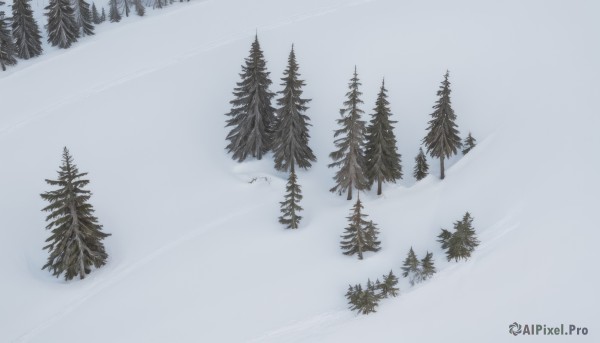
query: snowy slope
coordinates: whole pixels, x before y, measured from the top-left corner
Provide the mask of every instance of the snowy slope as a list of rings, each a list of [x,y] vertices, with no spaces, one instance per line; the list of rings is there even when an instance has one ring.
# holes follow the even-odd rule
[[[116,25],[102,25],[97,34],[62,52],[48,48],[45,55],[0,74],[0,191],[0,270],[4,271],[0,291],[0,342],[163,342],[360,342],[371,336],[383,342],[504,342],[515,340],[508,332],[509,323],[574,324],[589,328],[588,336],[560,337],[561,342],[597,342],[599,297],[597,218],[600,166],[597,99],[600,90],[598,2],[592,1],[483,1],[304,0],[224,0],[177,4],[144,18]],[[293,42],[311,103],[311,144],[319,160],[312,170],[298,173],[304,196],[304,219],[297,232],[284,231],[276,221],[287,175],[273,171],[271,158],[237,164],[225,154],[225,114],[243,59],[257,30],[276,89]],[[338,244],[352,203],[329,192],[334,171],[326,167],[333,147],[333,130],[354,65],[358,66],[366,112],[370,113],[382,77],[386,78],[405,175],[401,183],[384,187],[384,197],[364,194],[366,212],[381,227],[382,251],[361,261],[342,255]],[[112,236],[105,241],[110,257],[109,264],[82,281],[65,282],[40,269],[48,255],[41,248],[47,236],[39,193],[49,189],[43,179],[55,177],[64,145],[69,147],[80,170],[89,172],[94,205],[100,221]],[[410,173],[444,70],[450,69],[454,106],[463,138],[470,129],[480,145],[465,157],[453,159],[445,181],[439,182],[436,163],[432,163],[433,175],[415,185]],[[348,310],[343,296],[348,285],[377,277],[393,268],[395,274],[411,245],[419,256],[433,250],[439,272],[432,280],[412,288],[402,280],[400,297],[382,302],[378,314],[358,316]],[[447,263],[435,239],[440,227],[448,228],[468,210],[473,213],[482,244],[469,262]],[[247,183],[256,176],[266,176],[270,182]],[[547,337],[526,337],[531,341],[551,340]]]

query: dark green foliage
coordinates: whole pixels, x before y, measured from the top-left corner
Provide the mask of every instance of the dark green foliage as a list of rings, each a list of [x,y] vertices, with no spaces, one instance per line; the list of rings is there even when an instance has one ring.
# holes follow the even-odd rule
[[[62,164],[58,172],[59,176],[57,180],[45,180],[48,184],[59,187],[58,189],[41,194],[42,198],[51,203],[42,210],[50,213],[45,220],[50,223],[45,228],[52,231],[52,235],[45,241],[50,243],[43,248],[50,252],[47,263],[41,269],[47,269],[57,277],[64,273],[66,281],[78,276],[82,279],[91,272],[91,266],[98,268],[104,265],[108,257],[103,244],[102,240],[110,235],[102,232],[102,226],[97,222],[92,205],[88,203],[91,196],[91,192],[83,188],[90,182],[82,178],[88,173],[79,173],[78,168],[73,164],[73,160],[66,147],[64,148]]]
[[[243,161],[250,155],[260,160],[265,153],[271,148],[272,140],[272,132],[275,121],[274,110],[271,106],[271,100],[275,94],[270,92],[268,88],[271,83],[263,54],[256,36],[250,51],[250,56],[246,59],[240,75],[242,79],[233,92],[235,99],[231,101],[232,109],[227,115],[229,118],[226,127],[233,127],[226,138],[231,142],[226,147],[234,160]]]
[[[359,309],[359,302],[361,298],[362,292],[363,294],[362,285],[358,284],[354,286],[349,285],[349,288],[346,294],[346,298],[348,299],[349,308],[353,311]]]
[[[423,140],[428,152],[432,157],[440,159],[441,179],[444,179],[444,159],[456,154],[458,150],[462,145],[455,122],[456,116],[451,106],[450,93],[450,83],[448,80],[449,72],[447,72],[437,93],[439,99],[433,107],[435,111],[431,114],[432,118],[428,123],[428,132]]]
[[[359,259],[363,259],[363,252],[371,251],[376,252],[380,250],[380,243],[377,239],[378,230],[372,222],[367,222],[364,218],[368,216],[362,213],[363,206],[359,197],[353,208],[351,215],[347,218],[350,222],[348,227],[346,227],[344,235],[340,236],[343,238],[341,245],[344,254],[349,255],[357,254]]]
[[[110,22],[119,22],[122,18],[117,5],[117,0],[110,0],[109,5],[109,18]]]
[[[423,151],[420,147],[419,152],[419,153],[415,159],[415,164],[414,171],[413,175],[416,179],[418,181],[424,178],[428,175],[429,166],[426,159],[426,156]]]
[[[13,16],[12,21],[12,31],[15,42],[16,51],[18,57],[26,60],[41,55],[43,50],[41,44],[41,34],[37,23],[33,17],[33,12],[29,3],[29,0],[14,0],[12,8],[12,12]]]
[[[365,138],[366,175],[371,187],[377,180],[377,195],[382,194],[382,182],[388,182],[395,183],[397,179],[402,179],[401,157],[397,152],[396,139],[393,130],[393,124],[397,122],[390,120],[391,113],[384,82],[382,83],[370,124],[367,128]]]
[[[101,23],[101,17],[95,5],[95,3],[92,3],[92,22],[97,25]]]
[[[84,0],[73,0],[74,15],[75,21],[79,29],[82,36],[90,35],[94,35],[93,15],[90,9],[90,5]]]
[[[471,254],[480,243],[472,226],[473,219],[468,211],[466,213],[461,221],[457,221],[454,225],[455,231],[448,241],[448,248],[446,253],[448,261],[453,259],[457,261],[461,259],[467,260],[471,255]]]
[[[138,16],[144,16],[145,14],[145,6],[143,5],[141,0],[134,0],[134,4],[136,13]]]
[[[309,133],[308,134],[309,117],[303,113],[309,108],[306,105],[312,100],[301,98],[303,92],[301,88],[305,85],[304,81],[299,79],[298,67],[293,46],[289,55],[287,67],[282,78],[284,89],[278,93],[282,95],[277,101],[279,107],[275,130],[273,134],[273,152],[276,170],[287,171],[295,164],[302,168],[309,168],[316,158],[308,145]]]
[[[106,21],[106,15],[104,7],[103,7],[101,11],[100,22],[101,23]]]
[[[441,247],[444,251],[445,250],[448,248],[450,239],[452,237],[452,233],[449,231],[444,229],[440,229],[443,231],[437,237],[440,239],[437,241],[441,243]]]
[[[49,5],[44,8],[49,12],[45,13],[48,18],[48,23],[46,26],[48,33],[48,42],[53,46],[57,46],[64,49],[68,48],[75,42],[79,36],[79,30],[74,15],[74,11],[69,0],[50,0]]]
[[[421,261],[420,270],[419,281],[424,281],[428,279],[433,276],[436,272],[436,267],[435,269],[433,258],[433,254],[429,252],[427,252],[425,257]]]
[[[5,13],[2,11],[0,11],[0,66],[3,71],[6,71],[6,66],[15,65],[17,62],[16,58],[17,54],[17,49],[14,43],[10,28],[9,27],[9,19],[5,18]],[[4,2],[0,2],[0,6],[4,5]]]
[[[336,121],[342,127],[334,132],[335,145],[338,149],[329,155],[335,161],[327,166],[331,167],[340,167],[334,178],[336,185],[329,191],[336,192],[341,195],[344,192],[348,192],[347,199],[352,200],[352,187],[360,191],[368,188],[368,181],[365,175],[366,167],[366,163],[363,148],[364,144],[365,122],[361,120],[361,114],[364,113],[358,106],[364,102],[359,98],[362,94],[358,89],[360,84],[355,66],[354,74],[349,83],[349,91],[346,95],[348,99],[344,103],[345,108],[340,110],[341,118]]]
[[[476,139],[473,137],[472,136],[470,132],[469,133],[467,137],[466,137],[463,145],[464,149],[462,150],[463,154],[466,154],[472,149],[476,146]]]
[[[304,209],[299,204],[302,198],[300,186],[298,185],[295,171],[292,165],[286,189],[285,201],[280,202],[282,216],[278,218],[280,223],[285,225],[287,229],[297,229],[299,222],[303,218],[297,214]]]
[[[409,279],[411,286],[418,282],[419,272],[420,272],[419,267],[419,261],[416,256],[411,246],[411,248],[401,268],[403,271],[402,276]]]
[[[369,280],[367,284],[366,289],[359,294],[357,309],[359,314],[368,314],[376,311],[380,297],[376,293],[375,285]]]
[[[379,284],[378,288],[380,297],[382,298],[386,298],[390,296],[395,298],[399,293],[399,288],[395,286],[397,286],[398,282],[398,278],[394,275],[391,269],[389,274],[383,276],[383,282]]]

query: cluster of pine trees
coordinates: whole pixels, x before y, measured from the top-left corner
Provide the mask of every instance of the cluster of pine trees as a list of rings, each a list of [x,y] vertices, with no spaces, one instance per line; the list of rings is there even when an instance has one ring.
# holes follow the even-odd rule
[[[428,279],[435,274],[436,270],[434,263],[433,257],[433,253],[427,252],[425,257],[423,259],[419,260],[411,247],[407,256],[403,263],[402,270],[403,271],[402,276],[409,279],[409,282],[413,287],[415,283],[419,283]]]
[[[104,8],[99,11],[94,3],[90,4],[84,0],[49,0],[49,4],[45,7],[47,20],[45,27],[47,31],[47,40],[52,45],[66,50],[81,37],[93,35],[95,26],[100,24],[107,20],[107,15]],[[30,4],[30,0],[13,0],[12,11],[12,17],[6,17],[4,11],[0,11],[0,66],[4,72],[8,66],[17,64],[17,58],[26,60],[41,55],[43,51],[41,43],[41,34],[38,24],[34,18]],[[108,18],[109,22],[119,22],[123,15],[129,17],[132,8],[138,16],[145,16],[145,6],[142,0],[110,0],[109,5]],[[153,8],[162,8],[174,2],[174,0],[153,0]],[[6,3],[0,1],[0,7]]]
[[[399,295],[398,278],[394,275],[391,269],[388,275],[383,275],[382,282],[380,282],[378,278],[374,283],[369,279],[364,289],[361,284],[349,285],[346,295],[350,309],[356,311],[360,314],[368,314],[376,311],[379,301],[379,300],[390,297],[395,297]]]
[[[468,211],[466,212],[462,219],[454,223],[454,233],[444,229],[443,228],[438,236],[441,247],[445,251],[448,262],[453,259],[457,261],[461,259],[467,260],[471,255],[471,254],[480,243],[476,235],[475,229],[472,226],[473,219]]]

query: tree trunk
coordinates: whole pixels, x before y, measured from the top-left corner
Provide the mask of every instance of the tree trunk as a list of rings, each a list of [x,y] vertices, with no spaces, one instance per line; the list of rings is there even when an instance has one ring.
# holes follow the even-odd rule
[[[440,157],[440,161],[441,175],[441,176],[442,181],[445,177],[444,168],[444,157],[442,157],[444,156]]]
[[[380,177],[378,180],[378,184],[377,195],[381,195],[382,193],[382,181]]]
[[[348,189],[347,201],[348,200],[352,200],[352,185],[351,183]]]

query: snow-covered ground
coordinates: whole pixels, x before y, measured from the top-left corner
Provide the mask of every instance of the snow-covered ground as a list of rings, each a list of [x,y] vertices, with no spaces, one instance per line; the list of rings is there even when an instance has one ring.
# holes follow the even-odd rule
[[[83,39],[65,52],[47,47],[44,55],[0,73],[0,271],[0,342],[325,342],[508,342],[513,341],[598,342],[600,267],[598,211],[600,188],[600,119],[597,103],[600,92],[600,29],[598,1],[358,0],[211,0],[179,4],[116,24],[102,24],[94,37]],[[311,145],[319,160],[311,170],[298,173],[303,192],[304,219],[299,230],[286,232],[277,221],[287,175],[274,171],[271,158],[237,164],[225,152],[225,117],[240,68],[257,31],[276,90],[293,42],[310,102]],[[397,185],[385,185],[382,198],[365,192],[365,210],[381,229],[382,250],[362,261],[342,255],[338,244],[352,203],[327,191],[333,184],[328,155],[333,149],[333,134],[353,67],[357,64],[367,113],[371,112],[382,77],[386,79],[405,176]],[[46,259],[43,202],[39,194],[49,189],[43,179],[55,177],[64,145],[70,149],[80,170],[89,172],[97,217],[112,236],[105,240],[110,262],[82,281],[65,282],[40,269]],[[437,163],[430,160],[432,175],[417,184],[410,174],[445,69],[451,70],[452,98],[463,138],[470,130],[480,143],[468,156],[453,159],[445,180],[439,181]],[[393,269],[396,274],[411,245],[420,257],[432,250],[439,272],[431,280],[412,288],[402,279],[400,297],[381,301],[378,313],[360,317],[348,310],[344,294],[349,283],[365,282]],[[469,262],[447,263],[435,239],[441,227],[448,229],[469,210],[482,243]],[[588,336],[512,337],[507,328],[514,321],[524,324],[573,324],[589,328]],[[256,176],[266,176],[269,181],[247,182]],[[36,12],[46,4],[33,2]]]

